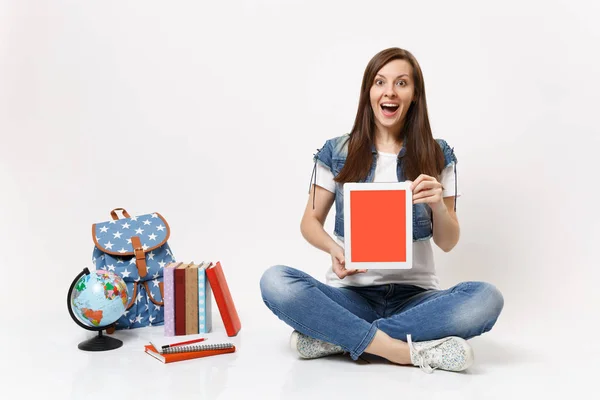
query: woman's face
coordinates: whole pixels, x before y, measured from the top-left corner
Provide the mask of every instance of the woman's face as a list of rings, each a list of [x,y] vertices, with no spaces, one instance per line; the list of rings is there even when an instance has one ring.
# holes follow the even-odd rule
[[[370,94],[371,106],[374,113],[376,125],[379,130],[388,130],[394,133],[398,132],[402,125],[404,119],[413,99],[414,93],[414,83],[412,79],[412,67],[406,60],[393,60],[381,68],[375,77],[370,90]]]

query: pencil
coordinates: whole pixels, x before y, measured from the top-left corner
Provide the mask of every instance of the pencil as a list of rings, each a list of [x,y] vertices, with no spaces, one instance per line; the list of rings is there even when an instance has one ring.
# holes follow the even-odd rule
[[[164,345],[163,344],[162,349],[166,349],[172,347],[190,344],[201,342],[207,339],[205,338],[202,338],[198,339],[175,343],[168,345]]]

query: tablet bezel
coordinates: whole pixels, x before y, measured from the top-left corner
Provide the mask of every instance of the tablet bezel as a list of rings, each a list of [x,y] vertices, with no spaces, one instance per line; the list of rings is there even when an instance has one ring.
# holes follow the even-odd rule
[[[357,269],[411,269],[413,257],[412,250],[413,239],[412,193],[409,182],[391,182],[387,183],[381,182],[357,183],[344,183],[344,244],[345,266],[346,270]],[[406,262],[356,262],[351,260],[351,247],[352,241],[350,225],[351,227],[351,197],[350,193],[353,191],[370,191],[377,190],[406,191],[406,236],[407,240],[406,247]]]

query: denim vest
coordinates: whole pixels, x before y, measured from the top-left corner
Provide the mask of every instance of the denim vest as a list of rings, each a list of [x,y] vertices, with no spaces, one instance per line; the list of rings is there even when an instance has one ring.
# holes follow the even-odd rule
[[[315,165],[313,173],[316,182],[316,163],[318,162],[329,169],[333,173],[334,177],[338,175],[343,167],[346,161],[348,150],[349,133],[344,135],[327,140],[324,146],[316,152],[313,158]],[[413,204],[413,241],[419,241],[426,240],[432,237],[433,232],[432,219],[432,210],[427,204]],[[336,212],[335,217],[334,234],[343,240],[344,236],[344,221],[343,184],[336,182],[335,195],[335,204]],[[443,139],[435,139],[443,151],[446,166],[455,163],[455,173],[457,160],[452,149]],[[405,181],[403,165],[403,158],[406,153],[406,148],[403,146],[398,155],[397,161],[397,177],[399,182]],[[373,182],[377,159],[377,152],[373,144],[372,148],[373,160],[372,165],[367,178],[358,182]]]

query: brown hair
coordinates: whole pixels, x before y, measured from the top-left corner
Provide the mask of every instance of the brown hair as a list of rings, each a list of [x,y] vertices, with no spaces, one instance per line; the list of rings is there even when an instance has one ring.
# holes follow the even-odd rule
[[[376,130],[374,114],[370,102],[370,91],[377,73],[389,62],[397,59],[406,60],[412,67],[412,77],[414,84],[414,98],[408,110],[401,130],[406,149],[403,166],[406,179],[414,180],[422,173],[438,178],[444,166],[444,158],[443,151],[433,137],[428,116],[423,76],[418,62],[410,52],[399,48],[389,48],[378,53],[371,59],[366,68],[363,77],[358,108],[354,124],[350,134],[347,159],[345,165],[334,180],[341,183],[358,181],[367,177],[373,161],[372,152]]]

